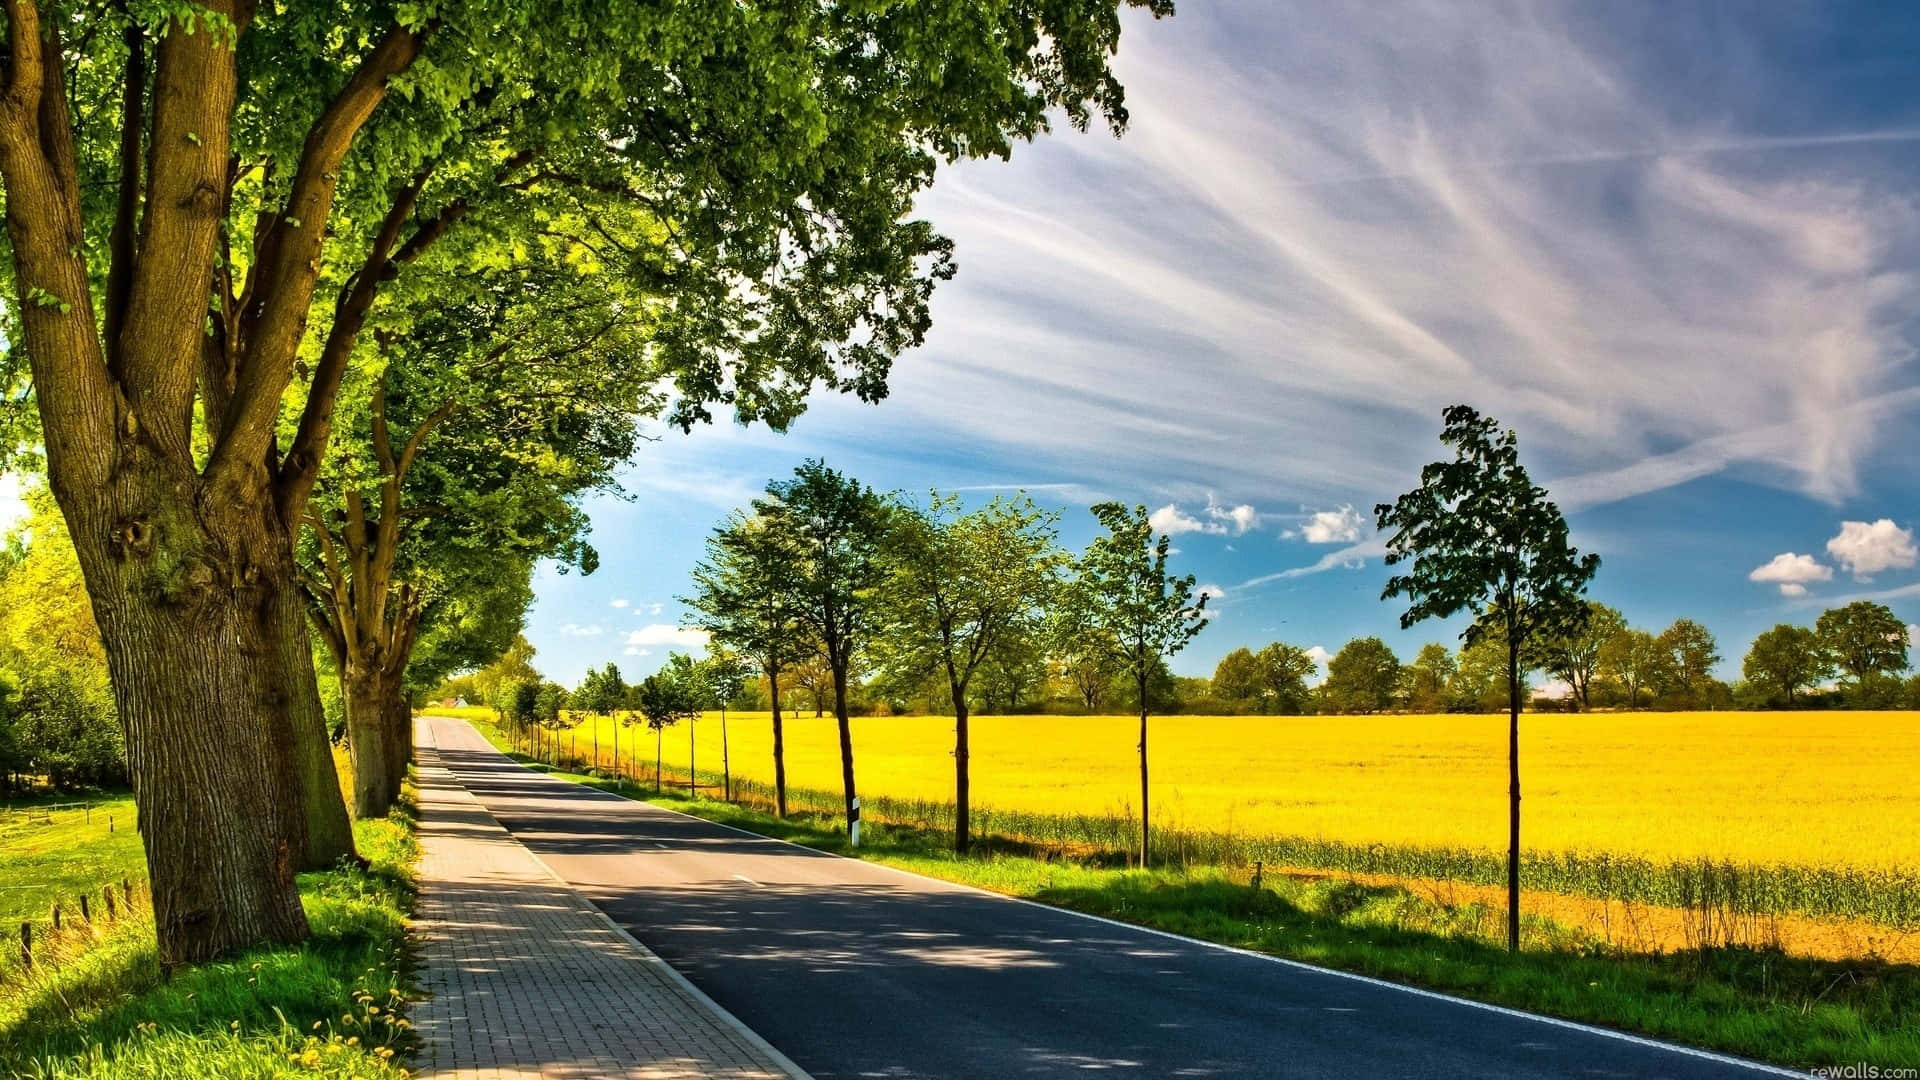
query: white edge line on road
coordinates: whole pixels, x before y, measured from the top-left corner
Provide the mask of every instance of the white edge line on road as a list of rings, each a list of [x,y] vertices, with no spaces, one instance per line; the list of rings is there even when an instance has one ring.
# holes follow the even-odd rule
[[[541,856],[517,837],[495,817],[494,822],[509,838],[523,847],[557,884],[569,891],[637,951],[642,962],[656,969],[745,1041],[767,1057],[793,1080],[813,1080],[812,1076],[736,1016],[713,999],[610,916],[579,889],[563,877]],[[604,794],[595,789],[564,781],[558,781],[576,789]],[[469,790],[468,795],[492,817],[492,811]],[[460,779],[441,761],[436,766],[446,771],[457,783]],[[437,739],[432,745],[437,758],[446,749],[439,746]],[[617,796],[623,802],[639,802]],[[537,770],[527,769],[539,775],[547,775]],[[488,743],[488,749],[499,752]],[[458,718],[434,717],[442,720]]]
[[[631,798],[582,784],[557,779],[541,770],[527,769],[583,792],[632,803],[726,829],[765,842],[795,847],[809,853],[837,858],[1001,900],[1017,903],[1208,949],[1218,950],[1307,972],[1398,991],[1425,998],[1705,1060],[1740,1067],[1769,1075],[1805,1078],[1810,1073],[1612,1029],[1521,1010],[1215,942],[1208,941],[1002,893],[799,844],[689,814],[639,798]]]

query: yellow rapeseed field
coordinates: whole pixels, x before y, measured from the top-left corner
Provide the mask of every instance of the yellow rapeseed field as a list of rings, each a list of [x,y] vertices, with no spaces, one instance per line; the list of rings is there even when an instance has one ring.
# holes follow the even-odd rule
[[[1658,859],[1706,856],[1751,862],[1912,868],[1920,835],[1920,712],[1700,712],[1696,713],[1528,714],[1521,721],[1526,845],[1533,849],[1599,851]],[[1504,715],[1387,715],[1292,717],[1165,716],[1151,721],[1155,820],[1163,826],[1374,843],[1505,848],[1506,724]],[[1126,813],[1138,804],[1134,717],[1017,716],[973,718],[973,793],[977,806],[1050,813]],[[952,798],[952,719],[914,716],[854,720],[856,767],[862,792],[913,798]],[[839,790],[838,745],[833,718],[808,715],[787,721],[788,775],[792,786]],[[735,776],[772,780],[770,719],[763,713],[730,713],[728,725]],[[694,728],[701,772],[720,770],[720,716],[709,713]],[[620,730],[622,757],[651,768],[654,740],[642,724]],[[603,760],[611,762],[613,723],[602,716],[568,736],[585,757],[597,731]],[[689,748],[685,726],[665,735],[666,765],[685,770]]]

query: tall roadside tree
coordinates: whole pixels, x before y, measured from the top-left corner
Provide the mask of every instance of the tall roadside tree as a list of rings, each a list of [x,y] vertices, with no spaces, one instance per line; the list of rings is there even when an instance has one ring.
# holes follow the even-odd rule
[[[968,726],[974,678],[995,651],[1035,629],[1057,589],[1065,557],[1057,547],[1056,514],[1040,510],[1029,498],[997,499],[974,511],[962,513],[958,496],[934,494],[926,507],[902,506],[897,511],[885,545],[887,573],[878,591],[878,632],[872,649],[883,672],[901,682],[938,676],[948,688],[954,714],[955,850],[965,855],[970,843],[970,787]]]
[[[1602,670],[1602,658],[1610,643],[1627,629],[1626,619],[1618,609],[1590,600],[1588,616],[1578,633],[1546,642],[1541,653],[1544,668],[1552,675],[1566,682],[1582,708],[1592,707],[1591,695],[1596,676]]]
[[[550,216],[525,214],[526,203],[578,199],[570,232],[596,236],[595,199],[650,215],[656,344],[694,423],[717,401],[748,417],[782,423],[823,383],[879,398],[892,356],[923,339],[932,284],[952,274],[951,244],[910,211],[942,161],[1000,155],[1046,129],[1052,109],[1078,126],[1125,124],[1121,89],[1107,65],[1121,29],[1115,0],[988,8],[960,0],[908,7],[597,4],[589,15],[556,2],[289,6],[230,0],[181,5],[9,0],[0,103],[0,159],[19,334],[9,361],[30,363],[52,489],[70,526],[99,623],[126,735],[153,883],[161,961],[169,965],[308,933],[292,875],[351,843],[327,751],[292,546],[328,442],[337,392],[367,318],[422,248],[457,230],[486,230],[504,241]]]
[[[581,539],[587,520],[574,504],[583,494],[611,487],[614,469],[629,459],[639,441],[638,422],[663,408],[642,325],[626,314],[631,300],[609,274],[520,261],[492,273],[464,267],[453,273],[435,264],[423,281],[441,283],[430,295],[398,297],[382,312],[376,357],[352,377],[336,414],[330,457],[307,509],[301,562],[316,625],[341,677],[354,778],[355,813],[381,817],[398,793],[410,750],[404,689],[415,643],[432,616],[464,593],[491,593],[499,581],[518,580],[542,557],[591,573],[597,556]]]
[[[768,683],[773,740],[776,813],[783,818],[787,813],[784,726],[781,702],[781,677],[811,649],[801,618],[802,595],[792,574],[803,558],[796,537],[761,516],[735,512],[707,537],[704,559],[693,569],[693,595],[679,599],[696,613],[693,623],[709,632],[713,641],[750,659]]]
[[[850,839],[857,847],[860,824],[849,707],[849,674],[858,657],[870,646],[877,606],[876,591],[888,575],[882,550],[896,510],[890,502],[854,478],[845,476],[812,458],[796,468],[793,480],[769,482],[766,496],[754,500],[753,513],[792,542],[780,548],[795,558],[784,573],[794,596],[793,615],[830,670],[840,746],[844,798]]]
[[[728,733],[728,710],[745,688],[750,671],[749,666],[739,655],[718,644],[709,645],[707,654],[700,663],[702,684],[710,691],[712,704],[720,711],[722,741],[723,788],[725,800],[733,801],[730,761],[730,743]]]
[[[1411,572],[1391,577],[1382,599],[1405,596],[1410,605],[1399,621],[1407,629],[1423,620],[1469,612],[1477,617],[1462,634],[1468,646],[1491,638],[1505,649],[1508,675],[1509,751],[1508,948],[1518,951],[1520,923],[1521,798],[1519,737],[1525,658],[1544,643],[1577,635],[1590,613],[1583,593],[1600,566],[1597,555],[1581,555],[1569,544],[1567,523],[1544,489],[1534,485],[1519,459],[1516,435],[1465,404],[1446,408],[1441,440],[1455,456],[1423,467],[1420,487],[1376,508],[1377,525],[1388,536],[1385,560],[1390,567],[1411,560]]]
[[[1110,666],[1133,684],[1139,709],[1140,821],[1140,865],[1147,865],[1151,851],[1148,722],[1150,707],[1150,685],[1170,657],[1185,647],[1206,625],[1206,593],[1196,593],[1193,575],[1174,577],[1167,572],[1170,538],[1164,534],[1156,536],[1145,507],[1103,501],[1090,509],[1106,533],[1096,536],[1074,567],[1075,573],[1063,595],[1062,609],[1088,641],[1105,647]]]

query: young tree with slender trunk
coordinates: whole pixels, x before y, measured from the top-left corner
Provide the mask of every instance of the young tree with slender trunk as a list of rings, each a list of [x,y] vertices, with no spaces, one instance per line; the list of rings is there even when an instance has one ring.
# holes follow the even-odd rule
[[[800,597],[788,572],[801,558],[795,539],[763,518],[734,513],[708,536],[705,559],[693,570],[694,595],[679,600],[697,613],[693,623],[709,632],[714,642],[737,650],[751,660],[768,681],[772,721],[776,814],[786,817],[786,784],[784,729],[780,692],[781,678],[808,647],[799,616]]]
[[[895,511],[887,500],[853,478],[843,476],[815,458],[796,468],[793,480],[769,482],[766,496],[753,500],[754,514],[793,542],[780,548],[795,558],[783,575],[794,593],[793,614],[831,671],[835,714],[839,735],[844,799],[850,840],[857,846],[861,829],[849,708],[849,678],[854,664],[870,643],[876,604],[874,593],[887,574],[881,550]]]
[[[1466,405],[1447,407],[1441,441],[1454,450],[1454,458],[1423,467],[1420,487],[1376,508],[1377,527],[1388,536],[1385,560],[1389,566],[1412,560],[1411,572],[1390,577],[1381,598],[1408,597],[1409,607],[1399,620],[1406,629],[1425,619],[1472,611],[1477,617],[1461,635],[1469,647],[1493,639],[1506,652],[1509,746],[1508,948],[1518,951],[1520,930],[1521,805],[1519,723],[1525,672],[1544,643],[1577,635],[1590,612],[1583,593],[1600,566],[1597,555],[1580,555],[1569,543],[1566,522],[1543,488],[1535,486],[1519,461],[1516,435]]]
[[[955,850],[965,855],[970,843],[969,701],[974,677],[995,650],[1037,625],[1057,588],[1065,557],[1057,548],[1056,514],[1042,511],[1023,495],[1017,500],[996,499],[979,510],[962,514],[957,496],[934,494],[927,508],[903,506],[897,512],[885,546],[887,573],[878,595],[878,631],[873,648],[879,667],[895,680],[909,681],[937,674],[949,691],[955,722]]]
[[[748,667],[739,656],[729,651],[722,645],[716,643],[709,646],[708,653],[701,663],[702,682],[709,690],[713,702],[720,712],[722,736],[723,790],[727,801],[733,801],[733,789],[731,778],[727,714],[729,706],[743,691],[749,672]]]
[[[1184,648],[1206,625],[1206,593],[1196,593],[1194,576],[1170,577],[1167,568],[1171,539],[1163,533],[1156,538],[1145,507],[1103,501],[1090,510],[1107,532],[1096,537],[1075,565],[1075,573],[1062,595],[1061,609],[1069,625],[1107,649],[1110,667],[1135,685],[1139,710],[1140,820],[1140,865],[1148,865],[1151,850],[1148,721],[1150,709],[1150,685],[1169,657]]]
[[[351,838],[332,772],[292,552],[359,334],[420,250],[459,228],[485,231],[502,248],[576,241],[647,270],[659,299],[645,314],[691,425],[719,401],[746,418],[786,423],[818,384],[880,398],[891,358],[924,339],[933,284],[952,275],[951,244],[910,211],[942,161],[1007,153],[1059,108],[1075,126],[1126,122],[1121,90],[1107,64],[1121,30],[1114,0],[986,9],[958,0],[914,8],[598,4],[588,34],[576,9],[539,2],[370,5],[260,5],[251,0],[174,5],[6,0],[6,50],[0,58],[0,158],[19,334],[10,353],[30,363],[51,486],[71,529],[99,622],[128,743],[164,965],[307,934],[293,873],[346,852]],[[599,236],[595,199],[642,210],[656,222],[640,248]],[[523,205],[578,200],[563,236]]]

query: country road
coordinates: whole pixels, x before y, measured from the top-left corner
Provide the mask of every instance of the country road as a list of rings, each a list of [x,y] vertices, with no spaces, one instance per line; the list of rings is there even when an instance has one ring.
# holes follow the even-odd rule
[[[501,823],[559,874],[713,998],[817,1078],[1067,1076],[1098,1072],[1147,1077],[1748,1077],[1784,1073],[1768,1068],[1266,959],[1012,900],[766,839],[543,776],[500,754],[462,720],[428,719],[443,763]]]

